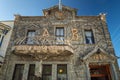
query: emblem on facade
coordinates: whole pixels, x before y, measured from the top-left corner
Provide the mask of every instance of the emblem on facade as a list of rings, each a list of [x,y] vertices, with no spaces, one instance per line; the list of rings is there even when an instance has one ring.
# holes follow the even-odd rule
[[[46,13],[43,15],[47,16],[48,14],[48,12],[44,12]]]
[[[48,37],[49,35],[49,33],[47,29],[44,29],[43,36],[44,37]]]
[[[56,11],[55,13],[55,17],[58,19],[64,19],[65,16],[64,15],[63,11]]]
[[[78,30],[74,28],[73,30],[72,28],[72,40],[78,40]]]

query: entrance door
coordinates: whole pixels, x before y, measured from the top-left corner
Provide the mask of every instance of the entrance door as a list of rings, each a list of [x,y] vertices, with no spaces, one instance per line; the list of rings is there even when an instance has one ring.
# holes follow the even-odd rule
[[[110,80],[108,78],[102,77],[91,77],[91,80]]]
[[[109,65],[90,65],[90,68],[91,80],[111,80],[110,70]]]

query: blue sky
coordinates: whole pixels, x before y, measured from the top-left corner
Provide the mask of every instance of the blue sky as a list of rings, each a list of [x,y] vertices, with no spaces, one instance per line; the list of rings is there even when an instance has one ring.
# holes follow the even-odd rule
[[[107,15],[107,21],[109,32],[110,30],[111,37],[115,51],[116,55],[119,56],[120,56],[120,0],[62,0],[62,3],[67,6],[74,7],[72,8],[77,8],[78,10],[78,15],[97,15],[102,12],[102,13],[106,13]],[[48,8],[57,4],[59,0],[0,0],[0,21],[5,20],[3,21],[8,20],[13,20],[14,18],[14,14],[20,14],[24,16],[39,16],[43,15],[42,10],[43,9]],[[119,66],[120,64],[120,58],[119,60]]]

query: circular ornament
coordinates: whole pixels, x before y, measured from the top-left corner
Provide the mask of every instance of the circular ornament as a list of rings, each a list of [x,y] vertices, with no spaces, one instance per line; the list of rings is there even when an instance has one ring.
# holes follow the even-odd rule
[[[56,11],[55,13],[55,17],[58,19],[64,19],[65,16],[64,15],[63,11]]]

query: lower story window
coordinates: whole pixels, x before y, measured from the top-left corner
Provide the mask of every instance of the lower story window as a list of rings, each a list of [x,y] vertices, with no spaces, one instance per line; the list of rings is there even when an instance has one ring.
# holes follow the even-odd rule
[[[24,68],[24,64],[17,64],[16,63],[15,68],[13,76],[13,79],[11,80],[22,80],[23,72]]]
[[[47,65],[43,65],[42,80],[52,80],[52,65],[45,64]]]
[[[57,65],[57,80],[67,80],[67,65],[65,64],[61,64]]]
[[[35,80],[35,75],[34,77],[35,71],[35,64],[30,64],[29,67],[28,80]]]

